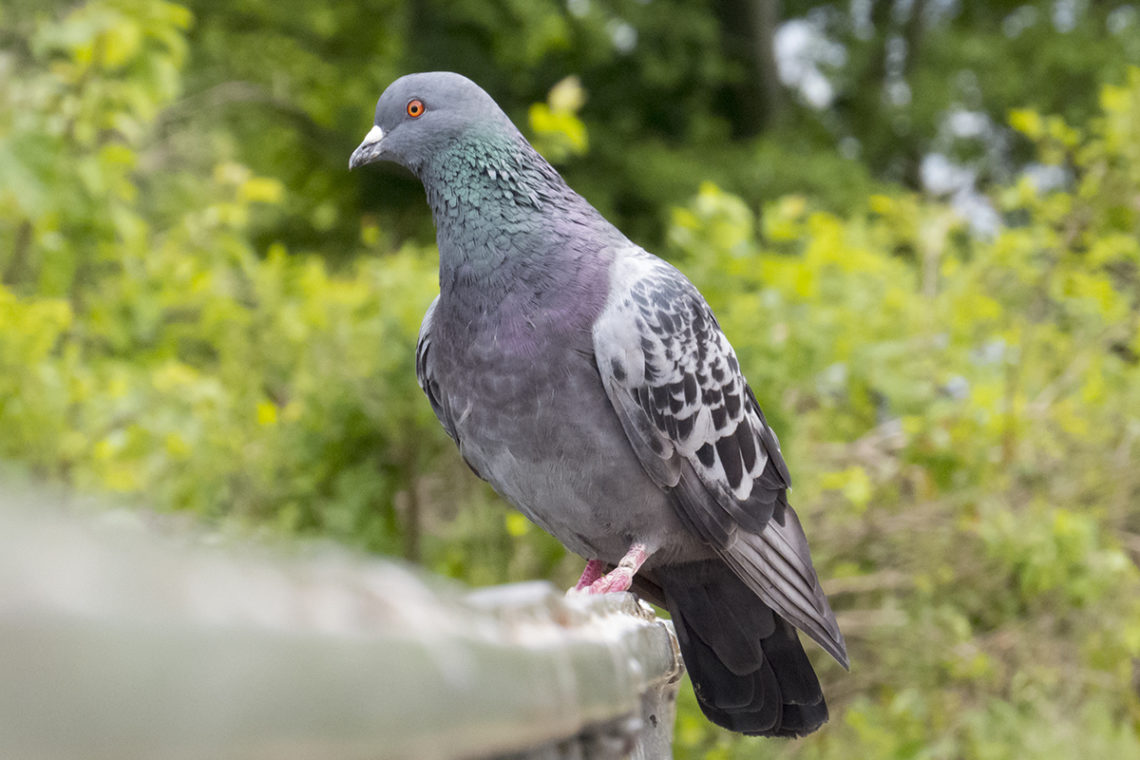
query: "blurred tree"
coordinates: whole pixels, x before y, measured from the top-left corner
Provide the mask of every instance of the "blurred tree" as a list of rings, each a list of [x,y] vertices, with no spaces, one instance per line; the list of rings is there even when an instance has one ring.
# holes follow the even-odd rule
[[[787,97],[781,80],[775,49],[775,39],[780,19],[780,3],[773,0],[724,0],[714,5],[720,19],[723,55],[730,61],[739,61],[743,64],[740,68],[748,75],[735,77],[727,89],[732,96],[730,110],[725,111],[733,123],[733,134],[738,137],[754,136],[767,129],[773,128],[785,114]]]
[[[388,82],[409,70],[449,68],[465,72],[484,84],[521,124],[526,108],[568,75],[577,75],[587,96],[581,115],[594,137],[589,154],[563,158],[569,179],[634,235],[652,244],[663,232],[660,208],[692,193],[692,176],[710,177],[753,203],[805,187],[833,209],[848,207],[870,188],[869,176],[919,187],[923,157],[934,150],[977,165],[977,174],[1008,177],[1028,155],[1003,127],[1006,110],[1027,104],[1080,121],[1094,110],[1097,81],[1120,81],[1127,63],[1140,63],[1136,15],[1130,3],[978,2],[946,3],[882,0],[855,3],[733,0],[544,0],[537,2],[490,0],[374,0],[331,8],[280,2],[194,0],[188,4],[197,20],[189,38],[194,54],[187,72],[187,98],[164,118],[168,142],[193,156],[221,143],[231,159],[280,175],[295,192],[259,239],[288,238],[341,260],[351,248],[359,212],[380,213],[393,240],[428,235],[413,183],[398,173],[363,173],[346,183],[341,160],[367,126],[368,106]],[[816,93],[806,97],[802,70],[811,71]]]

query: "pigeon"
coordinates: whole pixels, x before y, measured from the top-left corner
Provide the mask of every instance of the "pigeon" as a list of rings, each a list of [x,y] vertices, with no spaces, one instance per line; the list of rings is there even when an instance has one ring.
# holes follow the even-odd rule
[[[752,736],[802,736],[819,728],[829,717],[821,686],[795,629],[804,632],[847,669],[846,644],[813,567],[804,530],[786,498],[791,479],[776,438],[741,370],[737,357],[705,299],[681,271],[633,243],[566,183],[481,87],[456,72],[406,74],[391,84],[378,99],[373,126],[350,157],[350,170],[377,161],[391,161],[415,173],[425,190],[438,238],[440,291],[424,316],[416,353],[416,376],[432,408],[468,466],[528,518],[588,562],[572,593],[606,593],[632,590],[669,611],[700,708],[714,724]]]

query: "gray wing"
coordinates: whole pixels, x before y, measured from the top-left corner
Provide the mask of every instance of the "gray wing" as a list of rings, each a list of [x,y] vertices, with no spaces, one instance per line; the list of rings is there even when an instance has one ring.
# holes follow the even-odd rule
[[[418,384],[427,397],[434,413],[448,435],[458,446],[460,443],[450,403],[446,394],[439,384],[435,370],[434,345],[432,327],[434,314],[439,300],[438,295],[429,306],[422,321],[416,348],[416,372]],[[460,454],[464,461],[477,477],[484,477],[463,452],[460,445]]]
[[[677,269],[639,249],[619,250],[611,269],[610,294],[593,332],[595,358],[605,390],[629,440],[648,474],[663,488],[671,492],[679,516],[692,532],[714,547],[739,576],[773,609],[806,633],[846,667],[847,659],[844,640],[813,569],[805,536],[785,496],[791,481],[778,444],[739,368],[736,356],[703,297]]]
[[[437,295],[428,308],[423,319],[418,338],[416,352],[416,373],[418,384],[427,397],[435,414],[449,436],[458,444],[457,437],[448,406],[445,401],[434,372],[434,358],[432,354],[433,345],[431,328],[433,318],[439,299]]]

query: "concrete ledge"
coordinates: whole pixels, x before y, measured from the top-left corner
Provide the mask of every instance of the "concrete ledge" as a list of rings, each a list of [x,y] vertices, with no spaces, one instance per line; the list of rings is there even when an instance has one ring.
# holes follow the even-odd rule
[[[0,509],[0,758],[27,758],[305,758],[438,758],[614,756],[669,758],[676,688],[683,669],[671,627],[630,594],[569,598],[547,584],[524,584],[468,592],[398,564],[369,560],[331,549],[291,556],[237,544],[212,546],[198,537],[159,535],[130,513],[79,519],[52,512]]]

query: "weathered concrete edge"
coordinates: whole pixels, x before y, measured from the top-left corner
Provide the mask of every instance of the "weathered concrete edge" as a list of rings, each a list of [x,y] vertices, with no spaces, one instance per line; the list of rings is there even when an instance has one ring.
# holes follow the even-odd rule
[[[206,540],[157,535],[128,517],[74,519],[50,512],[0,511],[0,756],[17,758],[112,757],[353,758],[471,758],[506,754],[566,739],[596,726],[624,726],[635,746],[654,715],[658,744],[671,738],[671,707],[682,668],[671,626],[629,595],[567,598],[546,584],[522,584],[466,594],[451,585],[423,577],[401,565],[368,560],[330,549],[310,556],[289,556],[237,544],[213,546]]]

